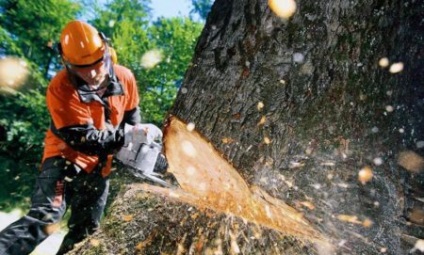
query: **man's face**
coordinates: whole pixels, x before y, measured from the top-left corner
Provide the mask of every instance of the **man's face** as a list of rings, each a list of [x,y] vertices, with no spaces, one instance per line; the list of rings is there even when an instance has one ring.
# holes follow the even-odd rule
[[[97,63],[90,66],[84,67],[80,67],[72,66],[72,71],[86,82],[87,82],[88,85],[94,89],[98,88],[105,80],[108,71],[104,60],[101,60],[101,61]]]

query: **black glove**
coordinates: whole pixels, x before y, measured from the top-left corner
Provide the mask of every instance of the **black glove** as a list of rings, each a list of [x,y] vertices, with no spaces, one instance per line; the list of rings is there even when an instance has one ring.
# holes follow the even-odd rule
[[[166,173],[168,167],[168,163],[165,157],[162,153],[159,153],[153,170],[156,173],[162,174]]]
[[[82,169],[78,166],[75,164],[68,161],[66,161],[66,164],[64,168],[64,180],[68,182],[72,182],[76,176],[80,173]]]

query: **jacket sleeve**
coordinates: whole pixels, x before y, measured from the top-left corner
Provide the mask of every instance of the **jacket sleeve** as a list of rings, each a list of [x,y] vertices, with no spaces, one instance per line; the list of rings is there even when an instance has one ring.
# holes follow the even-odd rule
[[[124,116],[122,121],[118,128],[108,127],[104,130],[98,130],[92,125],[84,125],[68,126],[58,129],[55,128],[52,122],[51,127],[52,131],[74,149],[88,155],[98,155],[100,152],[110,154],[114,153],[118,149],[123,146],[125,137],[124,130],[125,123],[133,125],[141,122],[140,109],[137,105],[134,109],[124,112]]]
[[[126,123],[131,124],[129,125],[134,125],[141,122],[141,118],[140,109],[137,105],[136,107],[130,110],[126,111],[125,111],[122,123],[120,124],[123,125]]]
[[[52,131],[63,140],[71,147],[76,150],[88,155],[112,154],[116,150],[120,148],[124,143],[124,132],[123,128],[119,128],[115,129],[111,127],[109,127],[103,130],[98,130],[92,125],[84,125],[70,126],[64,127],[56,130],[52,122]]]

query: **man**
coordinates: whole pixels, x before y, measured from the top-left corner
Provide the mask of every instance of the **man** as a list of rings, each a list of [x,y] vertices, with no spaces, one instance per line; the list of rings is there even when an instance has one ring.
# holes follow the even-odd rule
[[[47,106],[52,119],[50,127],[46,134],[44,154],[40,173],[37,179],[28,214],[10,225],[0,233],[0,255],[19,255],[28,254],[50,234],[53,225],[59,222],[68,207],[72,210],[68,225],[69,231],[65,237],[57,254],[64,254],[73,248],[75,244],[94,232],[98,228],[100,219],[105,206],[109,187],[108,176],[110,172],[113,154],[132,136],[124,133],[124,124],[135,125],[133,131],[141,132],[141,127],[135,124],[140,123],[139,98],[135,78],[129,69],[114,63],[111,59],[113,52],[109,46],[105,37],[89,24],[79,21],[72,21],[65,26],[60,37],[59,51],[65,68],[52,79],[48,87],[46,98]]]

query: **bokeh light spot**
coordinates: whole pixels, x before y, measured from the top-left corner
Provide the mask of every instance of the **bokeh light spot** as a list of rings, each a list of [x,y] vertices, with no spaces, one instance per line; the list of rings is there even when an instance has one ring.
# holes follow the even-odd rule
[[[28,74],[28,67],[27,63],[23,60],[19,58],[13,57],[7,57],[0,59],[0,91],[7,92],[12,92],[20,88],[25,82],[27,78]]]
[[[146,69],[151,69],[157,66],[163,59],[163,55],[162,51],[158,50],[159,49],[156,49],[148,51],[141,57],[141,66]]]
[[[279,17],[286,19],[290,18],[295,12],[297,8],[296,2],[293,0],[269,0],[268,3],[269,7],[273,12],[273,13]]]

